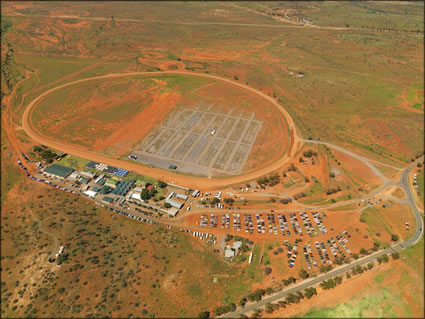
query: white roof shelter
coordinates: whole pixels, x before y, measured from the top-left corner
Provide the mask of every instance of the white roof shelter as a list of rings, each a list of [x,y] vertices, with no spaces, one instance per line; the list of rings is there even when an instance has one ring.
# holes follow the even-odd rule
[[[91,190],[87,190],[83,193],[86,195],[91,198],[94,198],[95,197],[97,193],[95,191]]]

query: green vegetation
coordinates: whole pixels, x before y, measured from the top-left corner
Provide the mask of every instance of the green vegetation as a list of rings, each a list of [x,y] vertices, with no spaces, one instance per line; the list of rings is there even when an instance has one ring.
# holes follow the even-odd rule
[[[385,231],[389,234],[393,234],[393,229],[391,225],[381,216],[381,214],[377,208],[373,207],[369,207],[364,210],[363,211],[360,218],[366,222],[368,226],[368,230],[370,234],[375,234],[377,229],[381,226],[384,227]]]

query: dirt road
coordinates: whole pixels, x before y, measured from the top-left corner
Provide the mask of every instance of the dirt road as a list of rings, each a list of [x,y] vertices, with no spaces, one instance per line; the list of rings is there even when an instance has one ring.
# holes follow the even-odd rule
[[[238,183],[249,181],[274,171],[280,168],[290,160],[290,157],[286,154],[267,167],[252,171],[242,175],[220,179],[210,179],[177,175],[167,171],[156,168],[150,168],[137,164],[113,158],[106,155],[97,153],[80,148],[80,147],[53,140],[51,137],[44,136],[36,131],[32,126],[30,118],[35,106],[41,99],[54,91],[71,85],[89,81],[101,79],[140,75],[151,75],[174,74],[187,75],[211,78],[217,80],[222,81],[249,91],[267,100],[286,118],[290,128],[290,150],[295,154],[294,145],[302,146],[302,140],[297,135],[294,123],[288,112],[272,98],[265,94],[250,87],[225,78],[207,74],[200,74],[192,72],[171,71],[165,72],[136,72],[121,74],[111,74],[83,79],[60,85],[45,92],[30,102],[23,113],[22,122],[22,127],[29,137],[36,142],[72,155],[104,163],[108,165],[120,167],[139,174],[151,176],[169,183],[178,184],[189,188],[206,189],[216,188]]]

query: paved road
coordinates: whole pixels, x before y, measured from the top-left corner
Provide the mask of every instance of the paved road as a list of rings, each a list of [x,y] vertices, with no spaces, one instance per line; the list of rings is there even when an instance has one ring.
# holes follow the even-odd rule
[[[335,149],[352,157],[357,159],[363,163],[367,166],[372,170],[374,174],[381,178],[384,182],[388,182],[388,178],[381,173],[371,162],[368,158],[362,156],[349,151],[341,147],[325,142],[314,140],[303,139],[305,140],[303,141],[307,143],[320,144],[325,145],[331,148]]]
[[[268,303],[275,302],[282,299],[288,294],[316,285],[323,281],[345,273],[354,267],[368,263],[385,254],[389,254],[412,245],[419,241],[423,236],[424,229],[423,220],[419,211],[416,206],[409,183],[409,175],[411,171],[419,161],[423,161],[422,157],[406,168],[403,172],[400,184],[405,191],[408,197],[407,203],[411,206],[416,218],[416,230],[413,236],[409,239],[401,243],[396,244],[388,248],[357,260],[349,264],[340,266],[325,274],[301,282],[294,286],[269,297],[265,298],[259,302],[246,305],[245,308],[238,309],[234,312],[223,315],[222,318],[233,318],[264,306]]]

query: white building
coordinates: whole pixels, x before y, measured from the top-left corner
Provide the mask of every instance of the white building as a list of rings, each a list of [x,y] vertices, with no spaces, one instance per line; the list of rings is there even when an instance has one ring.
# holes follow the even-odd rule
[[[82,172],[79,173],[79,175],[90,178],[94,178],[95,174],[94,173],[82,171]]]
[[[91,190],[87,190],[83,192],[85,193],[84,194],[91,198],[94,198],[95,197],[97,193],[95,191]]]

